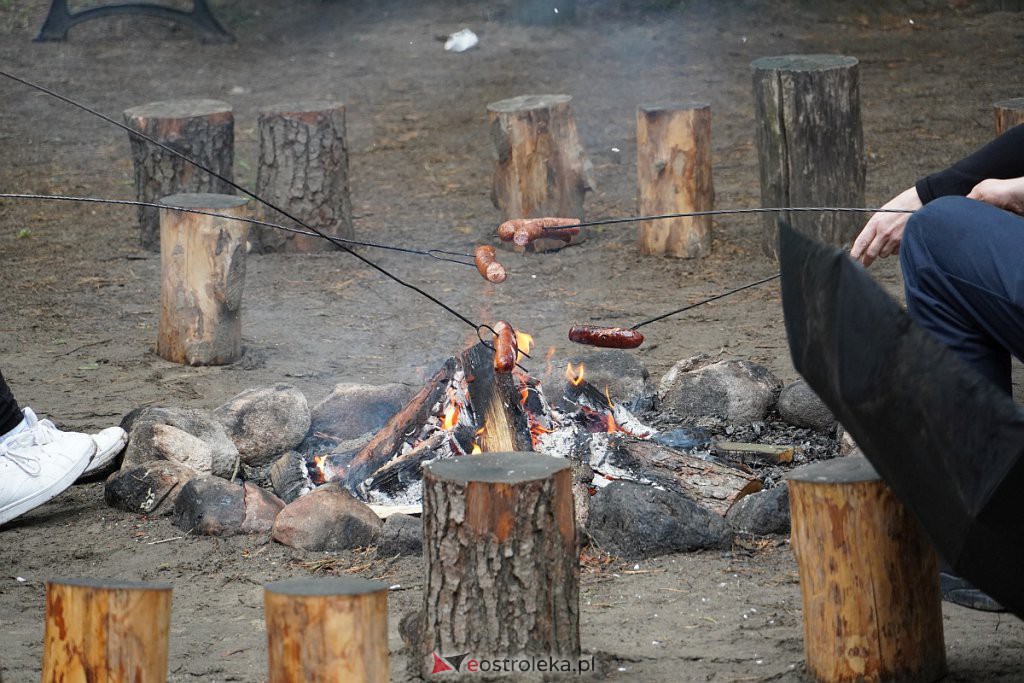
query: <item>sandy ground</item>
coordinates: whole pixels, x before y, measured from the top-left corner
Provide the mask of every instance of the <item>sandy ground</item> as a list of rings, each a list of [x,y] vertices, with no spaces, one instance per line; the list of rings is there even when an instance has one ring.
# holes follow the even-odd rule
[[[735,2],[643,3],[581,2],[576,22],[558,27],[525,26],[512,20],[511,3],[222,0],[213,4],[239,40],[231,45],[200,44],[191,32],[143,18],[116,18],[78,26],[66,43],[31,43],[49,4],[40,0],[0,1],[0,63],[3,69],[45,85],[119,119],[124,108],[184,96],[229,101],[236,115],[236,179],[254,185],[257,108],[295,99],[338,98],[346,103],[357,235],[387,244],[465,249],[490,235],[499,215],[489,201],[491,155],[484,110],[490,101],[527,93],[570,93],[583,143],[593,161],[598,188],[587,200],[588,216],[625,217],[635,212],[635,110],[639,104],[698,99],[712,105],[714,178],[719,208],[759,205],[749,63],[759,57],[792,53],[840,53],[858,57],[868,169],[866,203],[872,206],[985,141],[993,134],[991,103],[1023,94],[1019,74],[1024,14],[920,3],[853,3]],[[233,367],[189,368],[168,363],[155,354],[159,258],[139,249],[133,210],[120,207],[0,200],[0,367],[21,401],[70,428],[96,431],[141,405],[215,407],[244,388],[289,381],[317,402],[338,382],[422,382],[423,370],[476,337],[472,328],[342,254],[253,256],[249,259],[243,318],[246,357]],[[45,580],[57,576],[160,580],[174,584],[170,681],[262,681],[266,670],[261,585],[271,580],[320,572],[376,577],[401,586],[390,594],[392,676],[407,680],[396,622],[420,600],[422,566],[416,559],[387,563],[365,553],[324,554],[295,551],[258,537],[182,539],[166,518],[145,519],[105,507],[100,484],[80,486],[0,530],[0,668],[7,683],[39,679]],[[639,563],[591,562],[584,567],[581,624],[584,648],[605,663],[600,678],[653,681],[799,680],[803,677],[802,624],[796,569],[785,538],[721,553],[700,553]],[[633,227],[597,227],[582,245],[555,254],[509,258],[514,286],[486,287],[472,270],[390,252],[365,254],[476,320],[508,319],[563,357],[573,352],[563,334],[572,321],[629,324],[770,274],[776,266],[759,255],[759,221],[747,216],[717,220],[713,255],[701,262],[643,258],[635,252]],[[133,198],[127,135],[108,124],[9,80],[0,78],[0,191]],[[768,284],[653,326],[638,354],[657,378],[677,360],[699,352],[757,360],[788,381],[796,378],[786,351],[777,286]],[[945,605],[944,620],[951,681],[1024,680],[1021,621]],[[481,35],[480,47],[463,54],[445,53],[438,39],[465,26]],[[901,291],[897,265],[887,261],[871,271],[893,293]]]

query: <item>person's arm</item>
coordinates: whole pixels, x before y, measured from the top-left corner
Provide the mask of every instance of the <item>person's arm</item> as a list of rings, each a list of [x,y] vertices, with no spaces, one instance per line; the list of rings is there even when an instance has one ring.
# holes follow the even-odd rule
[[[922,202],[926,204],[937,197],[951,195],[966,196],[982,181],[988,179],[1005,179],[1024,177],[1024,124],[1009,129],[999,136],[967,157],[955,163],[945,170],[926,176],[916,183],[917,193]]]

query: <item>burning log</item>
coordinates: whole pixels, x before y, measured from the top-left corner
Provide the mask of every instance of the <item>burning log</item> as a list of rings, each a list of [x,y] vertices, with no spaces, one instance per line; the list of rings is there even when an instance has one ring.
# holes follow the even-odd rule
[[[339,102],[321,101],[300,101],[286,103],[261,109],[258,114],[259,156],[256,194],[278,206],[330,236],[351,239],[354,233],[349,185],[349,161],[346,140],[345,105]],[[254,228],[252,242],[256,250],[266,252],[310,252],[335,249],[329,241],[319,237],[286,232],[272,228]],[[264,206],[263,212],[267,220],[277,221],[280,215]]]
[[[248,225],[243,222],[199,214],[164,209],[161,213],[161,312],[158,329],[157,352],[168,361],[193,365],[220,365],[235,362],[241,357],[241,306],[245,275],[245,260]],[[181,194],[164,198],[160,203],[242,217],[247,200],[230,195],[210,194]]]
[[[45,683],[65,681],[166,681],[168,673],[168,652],[171,605],[171,587],[165,584],[98,580],[67,579],[48,581],[46,591],[44,646],[41,680]]]
[[[413,643],[414,668],[426,677],[432,671],[433,653],[472,653],[476,659],[548,657],[575,660],[579,655],[579,570],[569,462],[536,453],[499,453],[434,462],[424,469],[424,545],[427,568],[419,643]]]
[[[918,524],[863,457],[842,457],[799,468],[789,476],[792,547],[798,563],[803,604],[806,666],[816,680],[831,683],[868,680],[938,681],[946,674],[937,559]]]
[[[723,516],[735,502],[744,496],[762,490],[763,484],[756,476],[648,441],[633,439],[621,434],[610,434],[604,447],[594,443],[591,467],[610,479],[624,479],[652,483],[683,494],[693,501]]]
[[[994,109],[995,125],[996,135],[1000,135],[1008,129],[1020,124],[1024,124],[1024,98],[1016,98],[997,102],[993,105]]]
[[[752,63],[762,207],[856,207],[864,205],[865,167],[860,109],[858,61],[852,57],[833,55],[790,55],[757,59]],[[778,258],[778,222],[781,218],[804,234],[829,244],[844,245],[852,241],[862,227],[863,218],[857,215],[831,212],[802,213],[764,213],[762,247],[766,256]]]
[[[123,113],[126,125],[168,146],[228,179],[233,179],[234,121],[231,106],[224,102],[204,99],[157,102],[130,108]],[[230,185],[207,173],[198,171],[193,165],[163,149],[133,135],[129,135],[134,166],[136,197],[139,201],[153,203],[166,196],[181,193],[230,193],[234,191]],[[140,244],[150,251],[158,251],[160,243],[160,219],[156,208],[139,206]]]
[[[268,683],[386,683],[389,679],[389,658],[387,616],[387,584],[356,578],[296,578],[268,584],[264,587],[264,602],[268,647]]]
[[[495,373],[493,352],[481,343],[471,347],[457,357],[450,358],[428,383],[352,458],[340,463],[329,456],[321,460],[326,481],[338,481],[370,502],[419,502],[418,471],[422,462],[438,458],[466,455],[474,451],[533,450],[528,420],[520,406],[520,391],[513,373]]]
[[[527,95],[490,103],[487,108],[496,158],[493,180],[492,199],[502,216],[502,220],[547,216],[583,217],[583,204],[586,191],[593,188],[592,168],[581,145],[570,106],[571,97],[567,95]],[[564,239],[539,239],[526,245],[516,245],[518,250],[543,251],[557,249],[581,241],[582,237],[577,234]]]
[[[638,214],[643,215],[705,211],[714,209],[711,154],[711,110],[708,104],[694,103],[659,107],[640,107],[637,111],[637,154]],[[696,216],[642,222],[638,224],[640,253],[681,258],[694,258],[706,256],[711,252],[712,216]]]

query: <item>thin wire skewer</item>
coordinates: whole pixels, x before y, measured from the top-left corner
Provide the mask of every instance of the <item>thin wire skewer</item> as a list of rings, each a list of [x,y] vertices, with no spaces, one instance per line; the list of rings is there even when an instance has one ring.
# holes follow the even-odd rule
[[[271,222],[196,209],[141,201],[58,195],[49,195],[18,193],[0,193],[0,199],[23,199],[65,201],[151,207],[161,209],[168,209],[232,220],[273,228],[301,235],[318,236],[318,233]],[[450,257],[461,257],[473,259],[473,255],[464,253],[436,249],[424,250],[343,238],[324,233],[322,237],[338,245],[360,246],[427,256],[439,260],[475,267],[475,263],[462,261]]]

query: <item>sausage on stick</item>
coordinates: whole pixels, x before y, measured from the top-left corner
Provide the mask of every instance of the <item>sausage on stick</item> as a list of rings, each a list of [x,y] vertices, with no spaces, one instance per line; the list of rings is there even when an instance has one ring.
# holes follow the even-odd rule
[[[515,332],[511,325],[505,321],[498,321],[494,326],[495,335],[494,348],[494,371],[499,374],[509,374],[515,366],[518,351]]]
[[[481,245],[475,248],[475,264],[478,271],[487,281],[497,284],[503,282],[508,277],[505,269],[496,259],[496,252],[495,248],[489,245]]]
[[[644,342],[644,335],[638,331],[620,327],[603,327],[587,325],[574,325],[569,329],[568,337],[572,342],[605,348],[630,349],[639,347]]]

